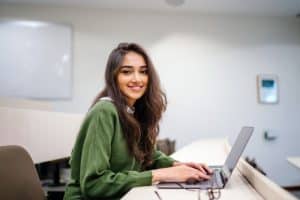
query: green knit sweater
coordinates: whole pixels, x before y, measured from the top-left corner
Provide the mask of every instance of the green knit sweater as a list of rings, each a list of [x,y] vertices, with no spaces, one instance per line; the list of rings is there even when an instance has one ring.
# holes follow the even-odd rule
[[[70,162],[71,168],[71,180],[65,192],[64,200],[87,199],[85,200],[98,199],[118,199],[132,188],[138,186],[146,186],[152,184],[152,175],[151,171],[142,171],[141,166],[128,151],[126,142],[123,135],[119,118],[116,108],[112,102],[105,100],[101,100],[90,110],[84,120],[77,137],[75,145],[73,149]],[[174,160],[161,152],[156,150],[153,154],[153,164],[152,169],[157,168],[168,167],[172,165]]]

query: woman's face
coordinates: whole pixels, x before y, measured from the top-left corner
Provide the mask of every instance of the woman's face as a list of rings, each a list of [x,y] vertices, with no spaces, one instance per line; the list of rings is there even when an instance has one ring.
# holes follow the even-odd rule
[[[131,51],[127,53],[124,57],[123,61],[117,75],[117,82],[118,86],[123,94],[126,96],[128,105],[133,106],[136,101],[137,100],[142,97],[145,92],[147,88],[148,82],[148,78],[147,67],[144,59],[141,55]]]

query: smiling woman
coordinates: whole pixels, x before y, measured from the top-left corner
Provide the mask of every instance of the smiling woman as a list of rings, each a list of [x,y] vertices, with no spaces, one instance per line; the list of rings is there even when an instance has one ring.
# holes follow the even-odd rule
[[[137,99],[141,98],[142,96],[145,92],[147,87],[148,81],[147,67],[144,58],[140,55],[134,52],[130,52],[125,55],[125,56],[117,76],[117,81],[120,89],[122,93],[126,96],[128,104],[128,105],[132,107]]]
[[[205,165],[193,163],[183,163],[175,161],[161,152],[155,149],[156,138],[158,134],[160,120],[163,112],[166,108],[166,97],[161,89],[158,76],[150,59],[143,48],[134,43],[121,43],[111,53],[108,59],[105,74],[105,79],[106,83],[105,87],[98,95],[95,99],[82,125],[72,152],[70,163],[71,167],[71,180],[66,190],[64,199],[118,199],[129,190],[133,187],[150,185],[160,181],[185,181],[191,178],[198,180],[202,178],[210,178],[206,173],[210,171]]]

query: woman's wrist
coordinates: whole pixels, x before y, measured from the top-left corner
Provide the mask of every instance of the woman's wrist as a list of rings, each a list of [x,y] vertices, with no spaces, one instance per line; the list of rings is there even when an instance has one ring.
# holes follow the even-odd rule
[[[168,168],[162,168],[158,169],[152,170],[152,183],[154,184],[162,181],[166,179],[166,173],[167,175],[166,170]]]
[[[177,166],[183,164],[183,163],[178,161],[174,161],[172,166]]]
[[[152,170],[152,183],[154,184],[159,183],[161,179],[160,178],[161,174],[160,176],[159,169],[155,169],[157,170]]]

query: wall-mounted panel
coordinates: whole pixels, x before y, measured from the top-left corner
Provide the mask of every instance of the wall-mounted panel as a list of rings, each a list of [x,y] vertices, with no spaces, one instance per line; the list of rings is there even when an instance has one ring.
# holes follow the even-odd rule
[[[36,21],[16,20],[0,20],[0,75],[0,96],[19,97],[45,99],[62,99],[71,98],[72,92],[72,52],[71,48],[72,38],[72,31],[71,26],[60,24]]]

